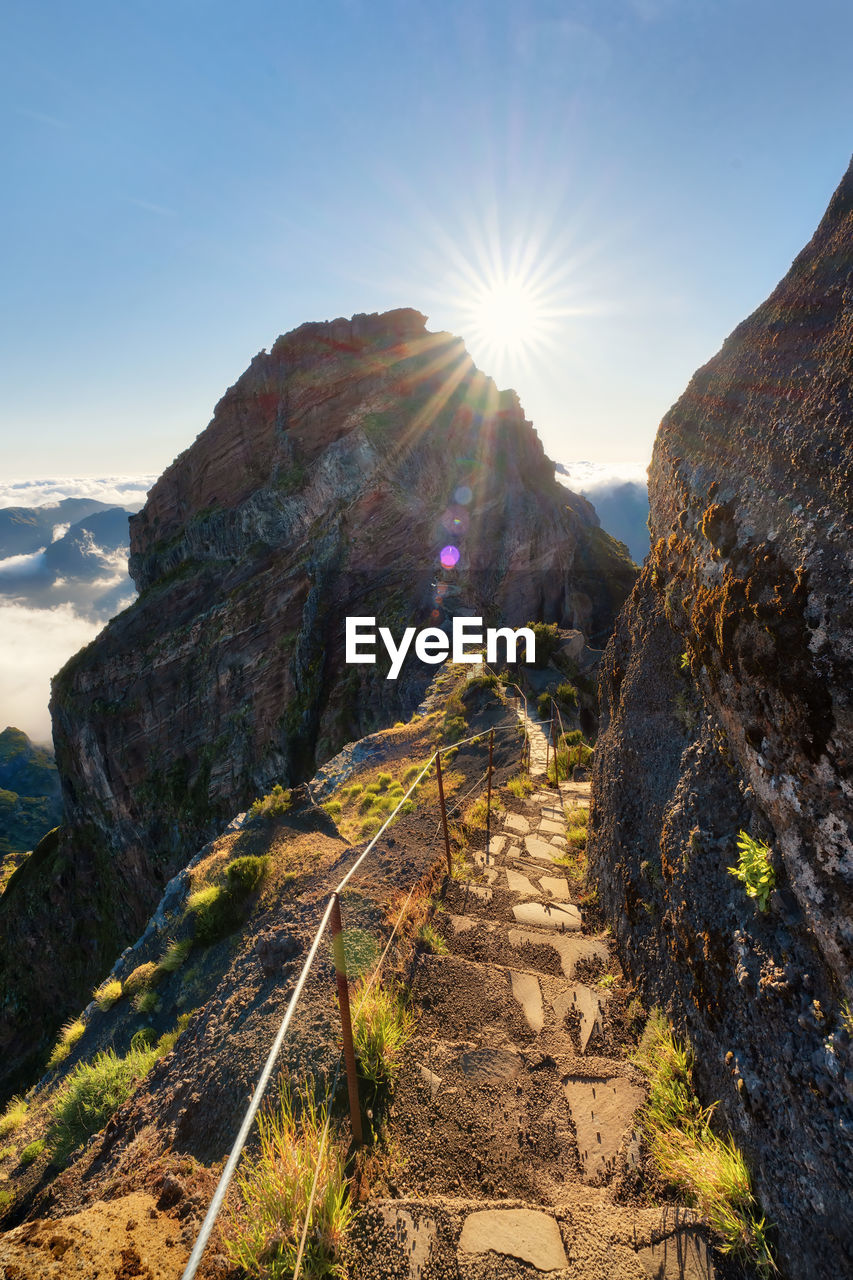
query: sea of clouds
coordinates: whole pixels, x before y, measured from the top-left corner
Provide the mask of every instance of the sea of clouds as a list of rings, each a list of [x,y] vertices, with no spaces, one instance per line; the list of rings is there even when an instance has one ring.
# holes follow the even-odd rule
[[[4,578],[5,592],[0,599],[0,729],[11,724],[25,731],[35,742],[50,743],[52,737],[48,707],[51,677],[104,627],[104,619],[94,605],[112,594],[114,613],[133,601],[132,585],[128,583],[126,558],[122,552],[103,552],[97,577],[75,585],[73,600],[52,603],[55,581],[48,591],[38,571],[45,554],[43,550],[0,560],[0,577]],[[132,511],[141,508],[155,476],[109,476],[0,481],[0,507],[47,508],[66,498],[94,499]],[[54,540],[66,531],[60,524],[53,531]]]
[[[577,461],[571,463],[557,464],[557,478],[570,489],[588,499],[594,506],[604,529],[627,545],[636,564],[642,564],[649,550],[647,469],[643,464],[605,464],[587,461]]]

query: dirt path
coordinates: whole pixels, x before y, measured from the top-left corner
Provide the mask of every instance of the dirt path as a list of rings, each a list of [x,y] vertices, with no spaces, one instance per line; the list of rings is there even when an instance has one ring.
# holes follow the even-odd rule
[[[391,1196],[369,1202],[356,1233],[354,1273],[362,1280],[527,1280],[544,1275],[557,1280],[712,1280],[715,1271],[700,1228],[689,1210],[640,1207],[630,1202],[631,1170],[640,1159],[634,1115],[646,1096],[642,1078],[627,1059],[623,992],[608,974],[618,974],[607,937],[584,932],[583,913],[558,858],[566,850],[564,805],[588,804],[588,782],[536,792],[504,814],[486,852],[474,854],[481,873],[475,880],[452,883],[434,923],[446,937],[447,953],[424,956],[415,974],[418,1032],[396,1095],[390,1133],[399,1166],[390,1181]]]

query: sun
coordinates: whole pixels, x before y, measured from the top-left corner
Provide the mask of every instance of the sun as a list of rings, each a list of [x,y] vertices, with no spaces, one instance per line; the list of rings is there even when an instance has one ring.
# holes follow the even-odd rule
[[[468,306],[470,339],[473,345],[484,349],[487,356],[498,363],[524,358],[547,343],[552,329],[549,302],[542,286],[518,273],[510,274],[501,273],[485,281],[474,293]]]

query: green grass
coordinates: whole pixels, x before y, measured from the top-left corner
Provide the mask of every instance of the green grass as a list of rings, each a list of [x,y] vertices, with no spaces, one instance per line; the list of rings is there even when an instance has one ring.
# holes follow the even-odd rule
[[[85,1030],[85,1025],[80,1018],[69,1020],[62,1028],[59,1037],[50,1055],[47,1065],[48,1069],[55,1069],[69,1056],[72,1049],[82,1036]]]
[[[414,1017],[406,1005],[401,991],[381,985],[378,981],[368,990],[364,979],[354,990],[351,1001],[354,1012],[353,1031],[356,1055],[362,1076],[376,1087],[393,1087],[402,1065],[404,1049],[414,1032]]]
[[[738,836],[737,848],[739,855],[738,867],[728,867],[729,874],[734,876],[744,884],[746,895],[755,900],[761,912],[768,910],[770,896],[775,888],[776,881],[775,872],[771,862],[772,851],[766,843],[752,838],[742,829]]]
[[[211,945],[235,930],[243,919],[245,902],[265,875],[269,864],[269,856],[258,857],[249,855],[235,859],[225,868],[225,883],[206,886],[189,895],[185,910],[195,918],[194,940],[203,946]]]
[[[106,1012],[115,1004],[122,994],[122,983],[116,979],[112,979],[105,982],[93,992],[93,998],[99,1010]]]
[[[91,1063],[79,1063],[54,1101],[51,1110],[52,1120],[47,1137],[53,1156],[63,1163],[76,1147],[102,1128],[113,1114],[134,1091],[140,1079],[146,1075],[158,1056],[156,1048],[132,1048],[125,1057],[118,1057],[112,1049],[97,1055]]]
[[[357,928],[343,930],[344,949],[346,968],[348,977],[357,979],[373,969],[379,957],[379,945],[376,939],[366,930]]]
[[[250,819],[261,818],[271,819],[286,814],[292,806],[292,794],[290,790],[283,788],[281,784],[276,784],[270,793],[262,798],[256,799],[250,807],[249,812]]]
[[[0,1119],[0,1138],[4,1138],[17,1131],[23,1123],[28,1110],[28,1102],[18,1094],[10,1099]]]
[[[343,806],[341,802],[336,800],[331,800],[322,804],[322,807],[330,816],[335,817],[341,814]]]
[[[25,1147],[21,1152],[19,1158],[19,1163],[24,1166],[31,1164],[41,1155],[45,1148],[46,1144],[45,1139],[36,1139]]]
[[[511,794],[520,799],[524,798],[532,793],[534,789],[534,785],[530,778],[524,773],[519,773],[508,780],[506,785]]]
[[[710,1125],[715,1107],[703,1108],[695,1095],[692,1082],[692,1061],[689,1053],[677,1040],[661,1012],[653,1010],[634,1059],[649,1081],[650,1093],[643,1117],[643,1128],[653,1156],[663,1177],[701,1211],[720,1241],[721,1251],[753,1264],[764,1277],[776,1270],[767,1237],[768,1225],[758,1210],[744,1158],[731,1137],[720,1137]]]
[[[146,962],[133,970],[123,984],[123,990],[125,995],[132,999],[146,991],[158,980],[158,966],[153,962]]]
[[[448,945],[444,938],[437,932],[431,922],[425,922],[419,928],[416,935],[416,939],[420,946],[432,954],[443,955],[448,954]]]
[[[345,1275],[340,1260],[343,1242],[354,1216],[349,1197],[342,1150],[333,1137],[323,1146],[322,1139],[327,1112],[317,1104],[309,1085],[297,1099],[284,1087],[277,1110],[259,1119],[259,1150],[257,1156],[245,1158],[238,1180],[239,1204],[231,1210],[222,1229],[225,1251],[230,1261],[249,1276],[275,1280],[288,1280],[292,1277],[316,1172],[317,1184],[310,1226],[306,1236],[306,1247],[300,1274],[308,1280]]]
[[[174,941],[168,944],[162,955],[157,967],[161,972],[169,974],[176,972],[184,963],[190,952],[192,944],[189,939]]]

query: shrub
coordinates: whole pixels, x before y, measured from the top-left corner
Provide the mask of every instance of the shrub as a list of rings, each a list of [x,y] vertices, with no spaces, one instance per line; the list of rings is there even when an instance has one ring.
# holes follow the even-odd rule
[[[20,1164],[25,1166],[34,1162],[43,1152],[46,1144],[44,1139],[36,1139],[25,1147],[21,1152],[19,1158]]]
[[[341,1273],[337,1263],[344,1238],[354,1217],[348,1194],[343,1155],[335,1140],[322,1144],[327,1118],[326,1111],[318,1106],[308,1086],[295,1104],[291,1093],[283,1086],[278,1109],[272,1114],[262,1115],[259,1121],[259,1155],[245,1159],[238,1180],[241,1205],[231,1210],[223,1228],[224,1249],[230,1261],[250,1276],[281,1280],[292,1277],[316,1174],[316,1191],[301,1273],[305,1280],[314,1280]]]
[[[47,1136],[53,1155],[62,1162],[81,1143],[98,1131],[133,1092],[138,1081],[148,1073],[156,1058],[155,1049],[131,1049],[125,1057],[119,1058],[112,1049],[97,1055],[92,1063],[79,1063],[52,1105],[52,1123]]]
[[[571,709],[576,707],[578,700],[577,689],[569,683],[562,683],[556,688],[555,699],[562,709]]]
[[[452,743],[460,740],[465,734],[468,727],[466,719],[463,715],[446,715],[442,727],[442,735],[447,741]]]
[[[392,774],[385,772],[379,772],[377,779],[380,791],[385,790],[393,780]]]
[[[557,624],[548,624],[540,622],[528,622],[526,626],[533,631],[535,638],[536,659],[534,664],[537,669],[546,667],[561,645],[561,641]]]
[[[748,897],[755,899],[761,911],[767,911],[770,896],[776,886],[775,872],[771,862],[772,850],[765,842],[755,840],[742,830],[739,834],[737,845],[739,856],[738,867],[729,867],[727,871],[743,883]]]
[[[157,1012],[161,1006],[161,1002],[154,988],[141,991],[133,1000],[134,1009],[140,1014],[144,1016],[148,1016]]]
[[[269,857],[248,855],[233,860],[225,869],[225,885],[208,886],[193,893],[188,900],[186,910],[195,916],[194,939],[204,946],[211,945],[235,930],[243,919],[245,902],[264,876],[269,864]]]
[[[358,812],[361,814],[366,814],[371,810],[377,797],[374,793],[367,792],[362,798],[358,806]]]
[[[580,805],[571,810],[568,816],[570,823],[572,827],[587,827],[589,818],[589,809]]]
[[[356,1055],[362,1076],[376,1087],[392,1087],[402,1066],[403,1050],[414,1032],[414,1018],[405,1004],[400,989],[392,990],[375,982],[369,989],[363,979],[353,993],[354,1018],[353,1031]]]
[[[292,806],[292,793],[290,789],[285,789],[280,784],[276,784],[270,793],[262,798],[256,799],[250,807],[249,812],[250,819],[263,818],[269,819],[286,814]]]
[[[123,987],[124,993],[131,998],[135,998],[154,985],[158,978],[158,966],[152,962],[147,962],[135,968],[124,982]]]
[[[538,697],[537,702],[537,712],[541,720],[550,720],[552,714],[551,701],[551,697],[550,693],[546,691],[541,693]]]
[[[342,802],[335,800],[331,800],[326,802],[321,806],[329,815],[334,817],[339,815],[342,811]]]
[[[61,1029],[59,1038],[55,1044],[48,1060],[47,1066],[49,1070],[56,1068],[68,1057],[73,1047],[82,1036],[85,1030],[85,1025],[80,1018],[68,1021]]]
[[[570,849],[580,850],[586,848],[588,832],[585,826],[573,826],[567,829],[566,838]]]
[[[100,1011],[108,1011],[117,1001],[121,997],[123,989],[120,981],[112,978],[104,983],[93,992],[93,998]]]
[[[534,789],[534,785],[530,778],[524,773],[519,773],[508,780],[507,784],[507,788],[512,794],[518,798],[523,798],[531,794]]]
[[[492,673],[483,674],[471,677],[468,681],[464,692],[466,695],[470,691],[485,689],[497,689],[501,687],[501,681],[499,677]]]
[[[649,1080],[650,1092],[643,1119],[643,1127],[653,1156],[664,1178],[680,1190],[700,1211],[720,1238],[722,1251],[753,1263],[763,1276],[776,1270],[767,1239],[766,1219],[757,1217],[757,1208],[744,1158],[730,1137],[722,1138],[710,1127],[715,1106],[703,1109],[693,1090],[691,1057],[675,1038],[660,1011],[653,1011],[634,1059]]]

